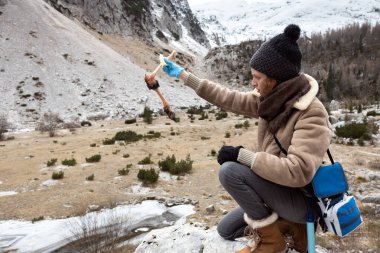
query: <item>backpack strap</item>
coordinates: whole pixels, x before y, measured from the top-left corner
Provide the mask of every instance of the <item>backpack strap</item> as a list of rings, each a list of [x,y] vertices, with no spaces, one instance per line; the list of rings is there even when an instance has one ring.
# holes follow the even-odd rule
[[[283,147],[278,139],[274,133],[273,135],[274,139],[279,148],[280,148],[281,152],[285,154],[286,155],[288,154],[286,150]],[[327,149],[327,153],[330,160],[331,164],[334,164],[335,163],[333,159],[332,155],[329,149]]]

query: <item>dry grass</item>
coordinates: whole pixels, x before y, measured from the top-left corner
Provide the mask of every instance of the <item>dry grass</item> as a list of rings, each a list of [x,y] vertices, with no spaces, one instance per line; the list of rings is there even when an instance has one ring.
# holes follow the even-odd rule
[[[56,218],[82,215],[86,212],[89,205],[97,205],[101,207],[111,207],[121,202],[132,203],[146,197],[158,195],[154,191],[164,193],[169,197],[186,197],[199,201],[195,213],[188,220],[203,222],[210,227],[218,223],[222,214],[205,215],[205,207],[223,201],[219,206],[228,211],[237,205],[222,188],[218,180],[218,165],[214,156],[210,156],[210,150],[219,150],[222,145],[241,145],[252,150],[257,150],[257,127],[252,119],[250,127],[235,135],[235,125],[244,119],[231,114],[227,120],[215,120],[215,115],[210,113],[208,121],[195,119],[191,124],[186,114],[177,112],[181,119],[179,123],[173,123],[164,116],[156,118],[150,126],[138,119],[136,124],[126,125],[123,120],[117,121],[94,121],[91,127],[78,128],[74,134],[67,130],[60,130],[57,137],[52,138],[34,131],[16,134],[14,140],[2,142],[0,148],[0,172],[1,178],[0,191],[18,191],[17,195],[0,197],[0,220],[21,219],[31,220],[39,216]],[[150,195],[130,194],[130,187],[139,184],[137,174],[142,165],[137,163],[150,154],[154,164],[145,166],[156,166],[163,157],[174,154],[179,159],[185,159],[189,152],[194,163],[192,173],[184,176],[179,180],[164,181],[160,179]],[[365,218],[365,225],[348,237],[340,239],[323,234],[317,236],[317,244],[324,246],[334,252],[342,252],[353,250],[379,249],[379,224],[372,208],[362,206],[361,209]],[[366,153],[377,154],[378,150],[373,147],[352,147],[332,144],[331,150],[335,159],[344,162],[343,167],[353,175],[361,161],[354,162],[357,158],[379,164],[380,160],[373,160],[373,155],[366,157]],[[161,132],[160,140],[142,140],[130,144],[101,145],[104,138],[112,138],[118,131],[130,130],[143,135],[150,131]],[[60,168],[63,159],[76,159],[77,165],[63,168],[65,177],[55,185],[48,187],[41,186],[42,182],[50,179],[52,172]],[[95,154],[102,155],[98,163],[86,164],[85,158]],[[120,177],[118,171],[130,164],[128,175]],[[57,157],[57,165],[48,167],[45,162]],[[126,246],[112,252],[134,252],[128,248],[134,246]],[[96,180],[89,182],[84,178],[91,174],[96,174]],[[359,150],[365,153],[359,157],[353,157]],[[231,138],[224,138],[226,132],[231,132]],[[202,141],[202,136],[211,137]],[[362,178],[356,176],[357,180],[361,182]],[[370,185],[372,182],[366,182],[366,187]],[[171,131],[179,134],[170,135]]]
[[[379,170],[380,172],[380,159],[375,159],[377,160],[369,161],[368,163],[368,167],[374,170]]]

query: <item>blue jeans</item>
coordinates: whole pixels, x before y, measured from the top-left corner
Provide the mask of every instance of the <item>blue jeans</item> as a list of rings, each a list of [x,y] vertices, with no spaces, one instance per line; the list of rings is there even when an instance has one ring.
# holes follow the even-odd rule
[[[218,233],[225,239],[230,240],[243,236],[244,230],[247,225],[243,218],[244,213],[254,220],[260,220],[267,217],[274,211],[281,217],[287,220],[298,223],[306,223],[307,199],[299,188],[293,188],[279,185],[264,179],[257,175],[248,167],[236,162],[225,162],[221,167],[219,174],[219,180],[227,192],[232,196],[239,206],[226,215],[219,223],[217,229]]]

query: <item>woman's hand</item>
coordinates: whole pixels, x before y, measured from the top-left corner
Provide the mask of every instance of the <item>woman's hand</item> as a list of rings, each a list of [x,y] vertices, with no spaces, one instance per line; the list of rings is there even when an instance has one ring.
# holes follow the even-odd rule
[[[173,62],[172,62],[166,58],[164,58],[164,60],[167,65],[166,64],[163,68],[164,72],[168,74],[170,76],[174,77],[179,78],[181,73],[184,71],[184,68],[178,65]]]
[[[224,162],[231,161],[237,162],[237,160],[239,153],[240,149],[244,147],[243,146],[239,146],[235,147],[231,146],[223,146],[219,151],[218,153],[217,160],[220,165],[222,165]]]

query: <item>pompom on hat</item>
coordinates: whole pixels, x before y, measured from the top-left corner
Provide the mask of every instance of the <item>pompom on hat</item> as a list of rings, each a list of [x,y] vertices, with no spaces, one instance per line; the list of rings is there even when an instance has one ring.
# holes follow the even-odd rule
[[[280,82],[288,80],[298,76],[301,68],[301,63],[302,55],[296,40],[299,39],[301,30],[298,25],[292,24],[287,26],[282,34],[277,35],[268,41],[261,45],[261,47],[255,52],[250,61],[250,67]]]

